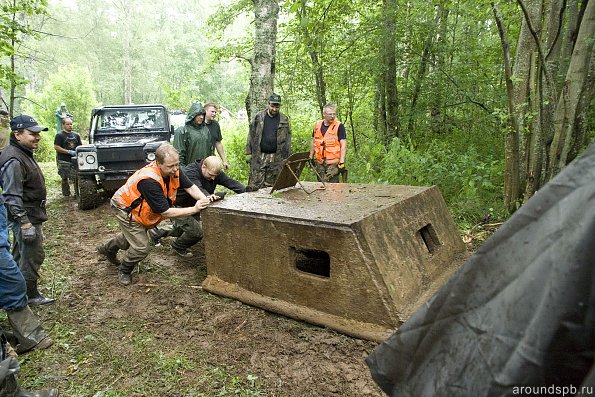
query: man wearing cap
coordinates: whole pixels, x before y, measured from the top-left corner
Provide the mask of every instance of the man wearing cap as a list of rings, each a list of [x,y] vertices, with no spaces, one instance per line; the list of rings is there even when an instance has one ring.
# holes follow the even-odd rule
[[[281,104],[281,97],[276,94],[272,94],[268,100],[268,108],[256,114],[250,125],[245,154],[247,156],[246,160],[250,165],[250,176],[247,191],[257,190],[265,186],[272,186],[282,169],[284,160],[290,156],[291,152],[291,131],[288,117],[283,114],[279,111]]]
[[[336,105],[328,103],[323,108],[323,119],[316,122],[313,130],[310,154],[310,158],[314,157],[317,164],[317,172],[325,182],[335,183],[339,182],[339,174],[345,171],[345,160],[347,147],[346,140],[346,131],[344,125],[336,119]]]
[[[68,112],[66,108],[66,105],[63,101],[60,106],[56,111],[55,113],[56,121],[56,134],[60,133],[62,129],[62,123],[65,118],[69,117],[69,118],[73,119],[73,116]]]
[[[181,167],[192,163],[196,160],[205,158],[211,155],[214,151],[216,141],[205,122],[205,110],[203,106],[200,102],[194,102],[191,106],[187,114],[184,126],[178,127],[174,133],[174,138],[173,145],[179,154],[179,161]]]
[[[45,258],[43,243],[42,223],[48,219],[45,206],[46,202],[46,194],[45,181],[42,171],[33,156],[33,152],[38,148],[41,137],[39,132],[48,131],[47,127],[38,125],[35,119],[27,115],[21,115],[12,119],[10,123],[11,129],[10,142],[0,155],[0,184],[3,190],[2,194],[8,214],[9,226],[13,233],[13,256],[19,267],[25,279],[29,305],[40,305],[52,303],[56,300],[42,296],[38,289],[39,270]]]

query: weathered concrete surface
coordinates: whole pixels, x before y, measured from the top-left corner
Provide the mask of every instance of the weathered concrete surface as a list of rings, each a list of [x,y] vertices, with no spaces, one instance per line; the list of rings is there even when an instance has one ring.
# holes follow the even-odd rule
[[[438,188],[387,185],[327,184],[327,189],[315,191],[316,183],[303,183],[311,195],[298,188],[292,188],[270,195],[265,190],[229,197],[202,212],[205,249],[208,273],[203,289],[295,318],[331,328],[352,336],[381,341],[391,334],[409,315],[437,289],[459,264],[464,247]]]

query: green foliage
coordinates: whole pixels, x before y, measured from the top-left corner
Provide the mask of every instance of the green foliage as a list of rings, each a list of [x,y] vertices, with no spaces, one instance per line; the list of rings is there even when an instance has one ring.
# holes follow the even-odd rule
[[[245,184],[247,183],[249,175],[249,166],[245,160],[245,153],[246,141],[248,133],[248,124],[247,120],[239,120],[232,118],[228,118],[220,121],[223,138],[223,144],[227,160],[230,165],[229,170],[225,172],[231,177]]]
[[[12,2],[4,2],[2,6],[2,12],[0,15],[0,55],[7,57],[17,58],[22,50],[21,44],[28,39],[39,39],[39,34],[30,24],[32,18],[38,15],[42,15],[46,13],[47,0],[22,0]],[[24,65],[20,65],[17,61],[13,67],[10,62],[4,63],[3,61],[0,65],[0,87],[9,90],[13,87],[17,88],[27,83],[27,81],[20,70],[26,69]],[[5,102],[12,98],[2,98]]]
[[[478,153],[477,147],[469,146],[464,154],[452,148],[451,142],[435,139],[423,147],[417,148],[396,138],[388,147],[378,144],[366,144],[359,153],[366,152],[365,156],[359,155],[347,156],[351,182],[371,182],[402,185],[425,186],[437,185],[446,201],[457,222],[462,226],[479,222],[488,215],[500,217],[504,215],[502,204],[503,160]]]
[[[33,93],[29,94],[31,101],[25,103],[24,111],[34,116],[39,123],[48,127],[49,131],[42,133],[42,140],[36,154],[38,161],[49,161],[55,157],[55,152],[53,144],[57,126],[55,113],[61,102],[66,102],[68,111],[73,115],[73,126],[75,131],[79,132],[84,140],[88,138],[88,128],[92,108],[97,106],[91,74],[86,68],[81,68],[74,65],[59,69],[55,74],[51,76],[41,93]]]

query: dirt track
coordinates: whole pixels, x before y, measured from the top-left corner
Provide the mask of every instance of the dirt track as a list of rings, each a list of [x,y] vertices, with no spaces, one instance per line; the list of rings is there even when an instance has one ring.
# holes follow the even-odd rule
[[[48,258],[42,269],[45,291],[59,298],[59,303],[51,307],[36,309],[57,343],[50,350],[25,356],[23,379],[27,386],[59,387],[64,396],[222,396],[230,395],[263,396],[384,396],[371,378],[364,360],[377,343],[355,339],[321,328],[293,320],[202,291],[200,285],[206,274],[202,245],[196,246],[192,260],[175,257],[167,245],[156,247],[134,275],[134,284],[124,288],[117,283],[117,270],[107,262],[98,261],[94,247],[116,232],[117,225],[106,201],[96,210],[78,211],[74,198],[55,197],[50,204],[50,218],[45,227]]]

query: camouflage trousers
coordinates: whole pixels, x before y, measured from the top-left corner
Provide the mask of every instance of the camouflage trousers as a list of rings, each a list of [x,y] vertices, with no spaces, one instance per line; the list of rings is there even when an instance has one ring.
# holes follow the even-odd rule
[[[316,168],[318,173],[324,182],[337,183],[339,182],[339,171],[338,164],[329,164],[327,165],[319,163]]]
[[[276,153],[261,153],[257,167],[251,167],[249,181],[248,185],[256,189],[259,189],[266,186],[268,187],[273,186],[283,167],[283,161],[276,158],[277,157]]]
[[[69,178],[71,182],[72,180],[75,196],[78,195],[78,179],[76,171],[70,162],[59,160],[57,160],[58,173],[61,178],[61,188],[63,196],[70,196]]]
[[[173,228],[169,235],[176,238],[171,244],[171,246],[182,251],[190,248],[201,240],[203,236],[202,221],[201,223],[199,214],[191,216],[172,219],[173,224]]]

